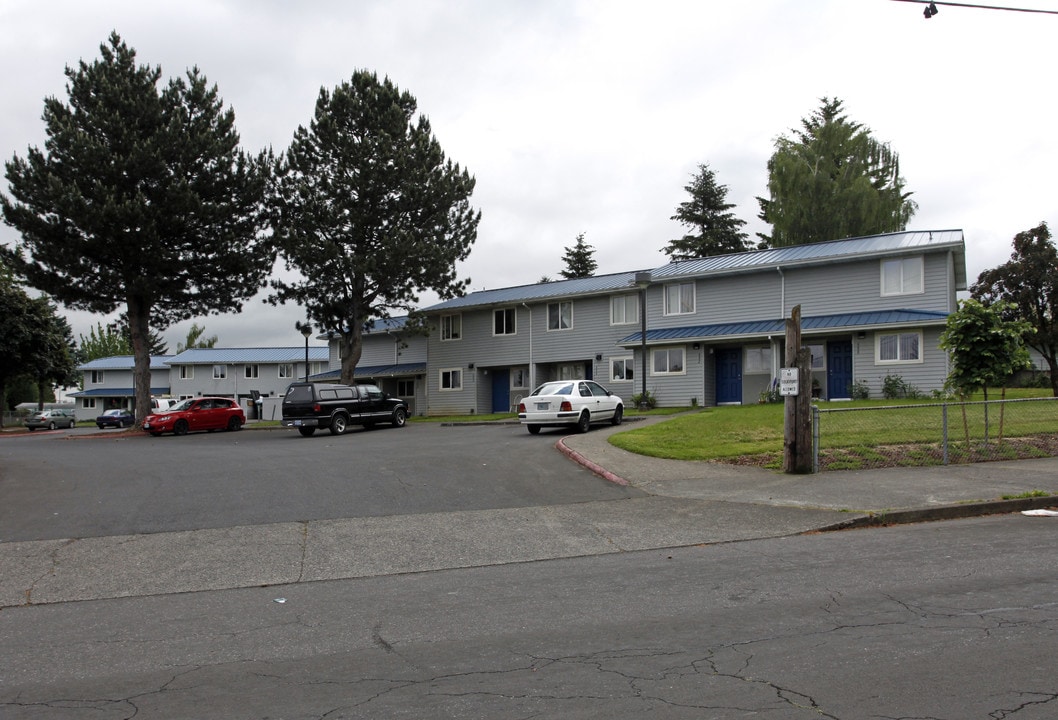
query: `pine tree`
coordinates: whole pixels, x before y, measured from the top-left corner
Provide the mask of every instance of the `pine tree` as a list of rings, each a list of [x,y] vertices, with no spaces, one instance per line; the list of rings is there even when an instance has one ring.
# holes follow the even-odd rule
[[[563,259],[566,264],[566,268],[560,272],[563,278],[568,279],[592,277],[597,269],[597,263],[594,259],[595,248],[585,242],[585,233],[580,233],[577,237],[574,245],[565,248]]]
[[[773,227],[771,235],[757,233],[765,244],[775,247],[805,244],[904,230],[918,207],[904,189],[906,181],[899,175],[899,157],[889,146],[874,139],[866,128],[845,118],[841,100],[823,98],[821,106],[811,117],[802,119],[802,129],[794,131],[794,138],[782,136],[776,142],[776,150],[768,162],[770,199],[757,198],[761,209],[759,218]]]
[[[700,164],[689,185],[684,186],[691,199],[681,203],[672,219],[696,231],[685,235],[679,239],[671,240],[663,250],[674,261],[724,254],[742,252],[749,249],[748,235],[740,230],[746,223],[729,212],[735,205],[726,202],[727,187],[716,182],[715,174],[706,164]]]

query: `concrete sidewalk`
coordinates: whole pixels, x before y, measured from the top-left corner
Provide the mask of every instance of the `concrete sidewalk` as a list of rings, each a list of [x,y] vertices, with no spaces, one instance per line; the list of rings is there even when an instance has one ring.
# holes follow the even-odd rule
[[[1000,497],[1033,491],[1058,492],[1058,458],[927,468],[906,468],[790,476],[758,468],[644,458],[613,447],[606,439],[621,428],[602,428],[558,440],[557,449],[613,482],[628,484],[645,491],[648,496],[626,500],[525,508],[288,523],[144,535],[9,543],[0,543],[0,607],[309,582],[576,557],[763,538],[872,523],[904,522],[1058,506],[1054,497],[1001,501]]]

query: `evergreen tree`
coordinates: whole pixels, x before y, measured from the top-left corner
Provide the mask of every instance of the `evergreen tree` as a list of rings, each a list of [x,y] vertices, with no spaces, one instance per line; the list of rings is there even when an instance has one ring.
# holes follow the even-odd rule
[[[55,306],[46,297],[33,301],[34,309],[35,338],[25,373],[33,379],[37,389],[38,408],[43,410],[43,404],[55,387],[64,387],[76,384],[79,379],[77,371],[77,350],[73,340],[72,330],[66,318],[59,315]]]
[[[181,353],[185,350],[195,348],[214,348],[219,340],[218,336],[214,335],[209,337],[204,337],[205,330],[205,326],[200,326],[196,323],[192,323],[191,327],[188,331],[185,343],[178,343],[177,349],[177,353]]]
[[[5,272],[0,272],[0,350],[0,400],[7,401],[9,385],[18,377],[28,377],[27,369],[32,358],[38,330],[38,309],[23,289]],[[3,413],[0,412],[0,428],[3,428]],[[11,409],[5,406],[0,411]]]
[[[594,259],[595,248],[585,242],[585,234],[581,233],[577,237],[574,246],[566,247],[563,259],[566,264],[566,268],[560,272],[563,278],[568,279],[592,277],[597,269],[597,263]]]
[[[671,240],[663,250],[674,261],[724,254],[742,252],[749,249],[748,235],[740,230],[746,223],[728,211],[736,205],[725,202],[728,188],[716,182],[715,173],[705,164],[699,164],[699,169],[685,189],[690,194],[690,199],[680,204],[675,215],[670,217],[696,232],[685,234],[682,238]]]
[[[18,249],[0,248],[16,273],[66,306],[106,314],[124,306],[134,355],[137,419],[142,420],[150,406],[150,331],[197,315],[235,310],[263,284],[275,258],[261,236],[263,202],[269,162],[265,154],[253,158],[240,150],[232,111],[223,107],[215,86],[211,87],[196,68],[160,89],[161,68],[136,65],[136,55],[115,32],[101,48],[101,59],[67,69],[69,104],[47,97],[43,117],[48,138],[43,151],[30,147],[28,155],[5,163],[12,197],[0,196],[5,221],[21,233],[26,259]]]
[[[841,100],[823,98],[821,106],[811,117],[802,119],[802,129],[793,131],[794,138],[783,136],[776,141],[776,149],[768,163],[770,199],[757,198],[761,208],[760,219],[772,225],[772,235],[758,234],[765,244],[775,247],[805,244],[905,230],[917,207],[904,189],[905,181],[899,174],[899,157],[889,146],[874,139],[866,128],[845,118]]]
[[[310,128],[300,127],[278,166],[272,199],[274,240],[288,270],[297,270],[300,280],[273,280],[272,304],[293,301],[303,306],[311,323],[339,334],[342,360],[341,381],[351,383],[362,352],[362,333],[369,319],[386,319],[395,311],[409,312],[417,306],[419,290],[434,290],[443,300],[463,294],[470,281],[456,280],[456,263],[468,257],[481,216],[468,203],[476,180],[446,158],[424,115],[416,118],[417,100],[387,79],[380,81],[375,73],[359,71],[331,92],[321,88]]]
[[[1040,353],[1048,364],[1052,394],[1058,398],[1058,253],[1046,222],[1034,228],[1015,234],[1010,261],[998,267],[983,271],[970,289],[973,297],[988,305],[1003,301],[1007,320],[1019,319],[1025,321],[1031,329],[1023,335],[1024,344]]]

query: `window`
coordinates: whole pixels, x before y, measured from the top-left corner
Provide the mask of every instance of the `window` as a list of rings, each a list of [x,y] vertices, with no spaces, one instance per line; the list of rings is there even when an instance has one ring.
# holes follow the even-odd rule
[[[922,363],[921,349],[922,345],[922,335],[920,331],[911,332],[894,334],[878,334],[876,342],[876,362],[881,364],[892,363]]]
[[[440,389],[443,391],[456,391],[462,389],[462,369],[444,369],[440,371]]]
[[[881,296],[915,294],[920,294],[924,292],[924,281],[923,258],[920,256],[908,258],[883,260],[881,264]]]
[[[511,389],[527,389],[529,386],[529,374],[527,368],[516,368],[511,370]]]
[[[217,380],[226,378],[226,365],[213,365],[213,379]]]
[[[90,383],[93,384],[104,384],[104,371],[100,370],[91,370]]]
[[[493,335],[511,335],[515,334],[516,309],[512,308],[506,309],[499,309],[494,311],[494,326]]]
[[[96,408],[96,398],[82,398],[82,408],[89,409]]]
[[[772,370],[772,364],[773,352],[771,346],[767,347],[747,347],[744,351],[744,372],[747,374],[770,374]]]
[[[189,380],[194,378],[194,366],[190,365],[180,365],[180,379],[185,380]]]
[[[248,379],[256,379],[260,377],[259,365],[255,364],[247,364],[244,369],[244,377]]]
[[[824,361],[824,346],[820,344],[810,344],[805,346],[811,352],[811,370],[823,370],[825,366]]]
[[[612,358],[610,364],[611,369],[610,376],[611,380],[617,382],[634,380],[634,357],[623,357],[621,358]]]
[[[278,365],[278,377],[281,379],[294,379],[294,365],[290,363]]]
[[[635,294],[630,294],[611,297],[611,325],[633,324],[638,322],[639,296]]]
[[[457,340],[461,339],[461,315],[441,315],[441,341]]]
[[[574,364],[564,364],[558,366],[558,374],[560,380],[577,380],[584,379],[585,375],[585,369],[584,364],[580,363]]]
[[[408,379],[397,380],[397,396],[402,397],[414,397],[415,393],[415,384],[414,380]]]
[[[572,315],[572,307],[573,303],[569,301],[553,303],[548,305],[548,330],[566,330],[572,328],[573,324]]]
[[[317,375],[327,371],[329,368],[329,363],[325,362],[317,361],[313,361],[310,365],[310,375]]]
[[[653,368],[652,373],[656,375],[665,374],[682,374],[685,372],[684,365],[684,352],[683,348],[661,348],[653,350]]]
[[[693,282],[666,285],[664,289],[664,315],[687,314],[695,313],[695,286]]]

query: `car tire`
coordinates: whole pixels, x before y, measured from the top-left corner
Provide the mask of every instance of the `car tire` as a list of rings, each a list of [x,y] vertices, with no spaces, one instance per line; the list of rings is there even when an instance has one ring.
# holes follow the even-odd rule
[[[617,426],[621,424],[623,420],[623,406],[618,406],[615,410],[614,414],[611,420],[611,425]]]
[[[182,436],[187,434],[189,430],[188,424],[186,420],[179,420],[174,424],[173,431],[175,435]]]
[[[119,429],[123,429],[125,427],[124,422],[123,420],[119,420],[117,424],[117,428]]]
[[[394,410],[392,417],[392,425],[397,428],[405,427],[407,420],[407,416],[405,411],[401,408],[398,408]]]
[[[348,418],[343,414],[339,413],[332,417],[329,430],[332,435],[341,435],[345,433],[348,427]]]
[[[101,424],[96,423],[98,424],[97,425],[98,429],[102,430],[105,427]]]
[[[238,417],[231,417],[228,422],[227,431],[232,432],[237,431],[241,429],[241,424]]]
[[[590,415],[588,411],[581,412],[581,414],[576,424],[576,431],[579,433],[587,433],[590,427]]]
[[[75,420],[71,420],[68,426],[71,429],[75,428],[76,422]]]
[[[49,430],[53,430],[57,429],[57,425],[53,420],[51,423],[50,421],[49,426],[48,425]]]
[[[315,427],[299,427],[298,429],[300,434],[304,437],[309,437],[313,435],[316,429]]]
[[[537,425],[527,425],[528,432],[532,435],[536,435],[540,433],[541,426]]]
[[[28,430],[31,432],[35,431],[36,428],[31,426],[28,426]]]

